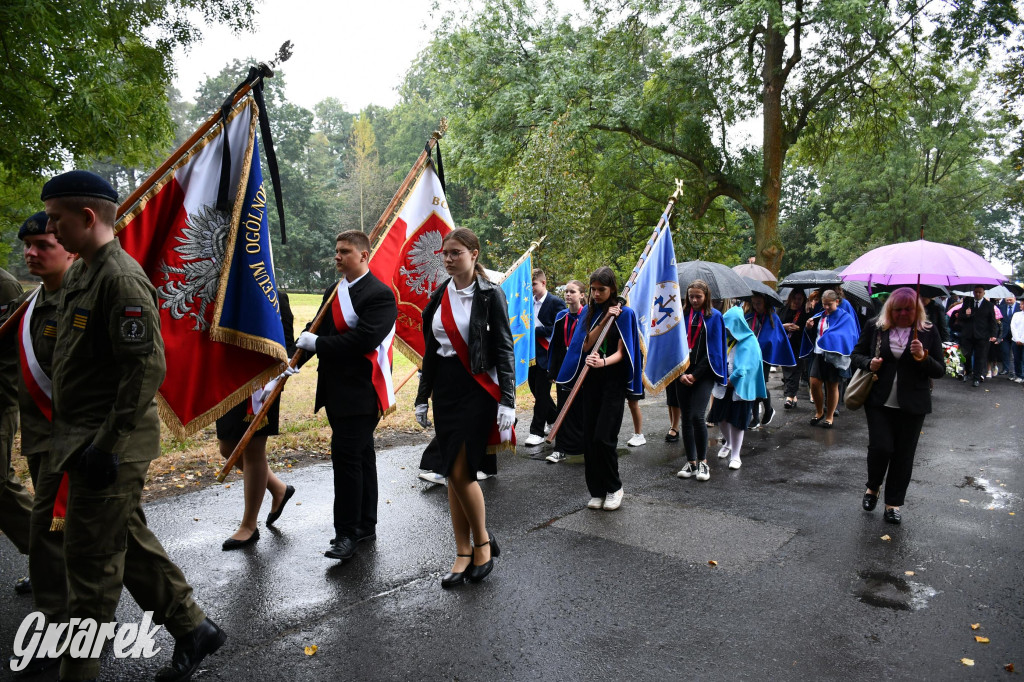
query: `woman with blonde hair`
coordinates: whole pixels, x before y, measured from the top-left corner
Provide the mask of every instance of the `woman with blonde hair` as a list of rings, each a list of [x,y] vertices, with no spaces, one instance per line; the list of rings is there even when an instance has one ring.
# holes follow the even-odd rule
[[[493,558],[501,553],[494,536],[487,531],[485,502],[475,472],[494,468],[496,450],[514,443],[515,397],[515,361],[506,299],[501,288],[488,280],[479,261],[480,243],[475,233],[465,228],[458,228],[446,235],[442,243],[442,258],[450,278],[435,291],[422,314],[425,349],[415,411],[418,423],[427,428],[428,399],[433,399],[440,464],[437,472],[447,477],[449,505],[457,556],[450,571],[440,580],[443,588],[483,580],[493,569]]]
[[[901,524],[901,508],[911,478],[916,448],[925,417],[931,410],[930,380],[941,378],[945,372],[941,338],[927,319],[923,304],[912,288],[904,287],[892,292],[877,318],[867,323],[851,356],[853,367],[874,372],[877,377],[864,404],[869,436],[867,455],[868,480],[862,503],[865,512],[875,509],[881,485],[885,484],[885,522]]]

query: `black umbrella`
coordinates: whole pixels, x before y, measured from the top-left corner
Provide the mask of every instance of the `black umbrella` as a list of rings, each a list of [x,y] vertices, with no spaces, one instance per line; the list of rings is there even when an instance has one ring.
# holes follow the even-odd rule
[[[783,300],[776,291],[759,280],[745,276],[743,278],[751,289],[751,293],[746,296],[737,297],[746,299],[751,297],[755,294],[760,294],[766,298],[770,303],[776,306],[780,306],[784,304]]]
[[[842,283],[841,288],[846,298],[852,300],[861,305],[869,308],[873,308],[873,303],[871,299],[871,295],[864,283],[853,281],[846,281]]]
[[[1015,296],[1020,296],[1024,295],[1024,287],[1014,283],[1008,282],[1004,284],[1005,287],[1015,294]]]
[[[843,282],[841,275],[832,270],[808,270],[791,273],[778,283],[778,287],[801,287],[803,288],[839,285]]]
[[[705,281],[709,287],[712,299],[728,299],[744,297],[751,295],[751,289],[745,279],[727,266],[717,263],[697,260],[677,264],[678,281],[684,293],[691,282],[698,279]]]

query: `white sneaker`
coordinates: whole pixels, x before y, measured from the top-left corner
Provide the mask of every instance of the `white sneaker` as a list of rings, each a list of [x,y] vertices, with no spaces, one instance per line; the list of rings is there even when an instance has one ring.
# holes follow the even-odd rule
[[[559,463],[565,461],[567,458],[567,454],[560,452],[556,451],[545,457],[546,461],[553,463]]]
[[[730,456],[731,452],[731,448],[729,446],[723,445],[720,449],[718,453],[718,458],[723,459]]]
[[[646,444],[646,440],[643,434],[634,433],[632,437],[627,441],[627,445],[631,447],[637,447]]]
[[[699,481],[706,481],[710,479],[710,470],[705,460],[698,463],[697,470],[696,479]]]
[[[773,366],[770,367],[770,373],[776,373],[777,371],[777,367],[773,365]]]
[[[695,463],[687,462],[681,470],[677,473],[677,477],[687,479],[697,474],[698,468]]]
[[[496,477],[496,474],[487,474],[481,471],[477,471],[476,478],[479,482],[487,479]]]
[[[528,436],[528,437],[524,443],[524,445],[529,446],[535,446],[539,445],[544,442],[543,436],[532,434]]]
[[[729,462],[729,469],[735,470],[741,468],[741,461],[739,457],[732,457]]]
[[[422,472],[418,474],[418,478],[429,483],[446,485],[446,480],[444,476],[434,472]]]
[[[623,489],[621,487],[618,491],[608,494],[604,500],[603,509],[609,511],[618,509],[621,505],[624,495]]]
[[[604,504],[604,498],[596,497],[592,497],[589,501],[587,505],[588,509],[601,509]]]

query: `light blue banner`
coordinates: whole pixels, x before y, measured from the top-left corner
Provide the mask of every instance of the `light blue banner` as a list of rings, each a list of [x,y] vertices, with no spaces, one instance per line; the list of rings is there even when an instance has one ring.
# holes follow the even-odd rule
[[[501,285],[507,299],[510,325],[514,342],[516,387],[527,382],[529,369],[535,357],[535,346],[534,335],[535,331],[532,288],[532,256],[528,256],[516,269],[505,278]]]

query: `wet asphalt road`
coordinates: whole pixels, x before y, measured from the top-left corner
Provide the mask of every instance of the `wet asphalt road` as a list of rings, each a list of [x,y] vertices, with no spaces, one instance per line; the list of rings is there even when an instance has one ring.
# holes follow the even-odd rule
[[[499,476],[484,483],[490,526],[502,549],[495,571],[482,583],[444,592],[437,583],[453,559],[445,489],[415,479],[421,445],[379,452],[380,500],[378,538],[343,565],[322,556],[332,536],[330,465],[311,466],[283,476],[298,492],[276,526],[252,548],[225,554],[219,544],[235,529],[242,507],[241,485],[208,489],[147,505],[148,521],[194,587],[197,600],[230,636],[225,647],[205,663],[196,680],[374,680],[795,679],[1012,679],[1004,664],[1024,668],[1024,575],[1022,568],[1024,389],[999,378],[974,389],[946,379],[936,383],[934,412],[926,421],[901,527],[859,509],[865,476],[866,429],[862,413],[842,412],[832,432],[809,427],[810,403],[779,413],[769,428],[747,433],[742,470],[729,472],[711,453],[712,479],[704,484],[674,476],[684,461],[680,444],[663,443],[668,420],[663,395],[643,401],[647,446],[625,450],[631,430],[627,412],[620,437],[625,501],[619,512],[588,511],[582,463],[550,464],[532,459],[528,448],[499,459]],[[174,642],[162,631],[157,642],[165,647],[153,660],[106,660],[102,680],[148,680],[170,654]],[[0,593],[0,640],[6,661],[16,629],[31,603],[5,587]],[[10,585],[27,567],[4,539],[0,548],[0,584]],[[117,617],[137,622],[139,610],[126,594]],[[529,427],[520,414],[520,439]]]

